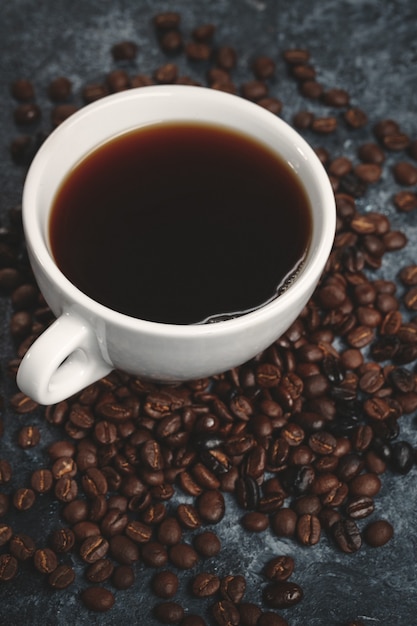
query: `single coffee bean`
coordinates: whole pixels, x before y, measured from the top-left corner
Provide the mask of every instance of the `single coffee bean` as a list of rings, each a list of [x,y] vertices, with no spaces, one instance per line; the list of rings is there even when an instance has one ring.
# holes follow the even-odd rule
[[[70,551],[74,545],[75,541],[75,535],[72,529],[67,528],[63,528],[57,530],[52,533],[50,538],[51,548],[55,551],[59,553],[64,553]]]
[[[353,553],[360,549],[362,542],[360,532],[356,524],[353,520],[341,519],[332,525],[331,529],[333,537],[338,547],[345,553]]]
[[[281,616],[274,612],[268,611],[262,614],[257,622],[257,626],[288,626],[288,622]]]
[[[240,622],[239,622],[241,626],[257,626],[259,618],[262,614],[261,608],[253,603],[247,602],[240,602],[237,607],[240,615]]]
[[[315,515],[309,514],[305,514],[300,516],[297,522],[296,530],[296,534],[301,544],[306,545],[314,545],[318,543],[320,539],[321,530],[321,526],[319,518]]]
[[[367,544],[373,547],[379,547],[385,545],[392,537],[394,533],[393,527],[388,521],[384,520],[379,520],[369,523],[364,531],[364,538]]]
[[[169,551],[169,557],[171,561],[174,565],[180,569],[191,569],[197,564],[198,560],[198,555],[194,549],[189,545],[185,543],[180,543],[176,545],[171,547]]]
[[[2,523],[1,525],[0,523],[0,547],[6,545],[13,535],[13,531],[12,527],[6,524]]]
[[[110,591],[102,587],[93,586],[86,589],[81,592],[81,599],[86,607],[91,611],[100,612],[104,612],[110,610],[113,606],[115,602],[114,594]]]
[[[132,567],[128,565],[120,565],[115,567],[111,578],[113,586],[117,589],[128,589],[133,585],[135,580],[135,576],[134,571]]]
[[[414,464],[414,452],[412,446],[408,442],[404,441],[398,441],[390,445],[391,449],[390,464],[392,469],[397,472],[401,474],[407,474],[412,468]]]
[[[269,525],[269,519],[267,515],[263,513],[259,512],[247,512],[243,517],[241,521],[243,527],[247,530],[251,532],[261,532],[267,529]]]
[[[161,598],[168,599],[173,597],[177,592],[179,584],[179,580],[177,575],[175,573],[167,570],[156,573],[151,582],[152,591],[156,595]]]
[[[49,574],[57,568],[58,564],[58,560],[56,555],[54,551],[48,548],[44,548],[42,549],[37,549],[34,554],[34,565],[38,571],[44,574]]]
[[[266,587],[263,592],[263,598],[267,606],[274,608],[284,608],[291,607],[299,603],[303,597],[303,591],[301,587],[295,583],[287,582],[273,582]]]
[[[225,511],[225,503],[224,498],[221,492],[217,490],[208,490],[199,496],[197,502],[197,510],[202,520],[208,523],[217,523],[224,517]]]
[[[289,556],[284,555],[275,557],[267,562],[264,569],[265,576],[270,580],[275,581],[286,581],[292,574],[294,570],[295,563],[293,558]]]
[[[58,102],[67,100],[71,94],[72,84],[70,80],[67,77],[61,76],[54,79],[49,83],[48,88],[48,95],[51,100],[55,102]]]
[[[111,53],[115,61],[129,61],[133,60],[136,56],[138,51],[138,46],[135,42],[126,40],[119,42],[113,45],[111,49]]]
[[[228,600],[222,600],[215,603],[212,608],[212,614],[215,621],[218,626],[238,626],[240,618],[239,612],[237,608],[233,603]]]
[[[16,534],[10,539],[9,548],[11,554],[20,561],[24,561],[32,557],[36,551],[36,547],[35,543],[31,537],[23,533],[18,533],[20,534]]]
[[[100,535],[94,535],[86,538],[83,542],[80,547],[80,555],[82,559],[86,562],[90,564],[96,561],[105,557],[109,549],[109,542],[105,538]]]
[[[146,524],[136,520],[131,520],[125,528],[125,533],[129,538],[137,543],[146,543],[150,541],[152,534],[152,528]]]
[[[141,552],[142,559],[146,565],[156,568],[165,566],[168,560],[168,553],[165,547],[160,543],[156,541],[150,541],[142,545]]]
[[[11,85],[11,94],[16,100],[24,102],[32,100],[35,98],[35,91],[32,82],[25,78],[21,78],[13,81]]]
[[[180,522],[183,527],[191,530],[199,528],[201,525],[202,521],[200,512],[191,504],[184,503],[177,506],[177,515]]]
[[[117,535],[109,539],[110,552],[114,559],[119,563],[125,565],[130,565],[134,562],[139,560],[139,550],[137,544],[127,537],[123,535]]]
[[[48,469],[41,468],[33,471],[30,479],[30,483],[33,490],[37,493],[41,494],[46,493],[52,489],[53,483],[53,479],[52,472]]]
[[[12,477],[12,467],[10,463],[7,459],[0,459],[0,485],[9,483]]]
[[[219,590],[220,586],[220,580],[217,575],[207,572],[200,572],[194,579],[192,583],[192,590],[193,594],[197,597],[209,597],[215,594]]]
[[[208,558],[216,555],[220,552],[221,546],[220,540],[216,534],[211,531],[206,531],[194,536],[193,541],[194,547],[199,554],[204,557]]]
[[[228,575],[223,577],[220,583],[220,593],[223,598],[235,604],[239,603],[242,599],[245,593],[246,589],[246,582],[245,578],[241,575]]]
[[[291,509],[287,508],[282,508],[273,515],[271,522],[271,526],[275,534],[280,537],[290,537],[294,535],[296,527],[297,520],[297,516],[296,512]]]
[[[346,513],[350,518],[355,519],[360,519],[364,518],[368,516],[373,512],[375,507],[373,498],[366,496],[356,496],[348,500],[345,506]]]
[[[61,564],[56,567],[48,576],[48,582],[53,588],[62,590],[67,588],[74,582],[75,578],[75,573],[74,569],[70,566],[65,564]]]
[[[157,534],[157,538],[159,542],[165,545],[173,545],[180,542],[182,537],[182,531],[181,527],[176,518],[172,517],[167,517],[161,523],[158,529]]]
[[[184,616],[184,610],[182,606],[175,602],[171,601],[167,601],[159,604],[154,609],[154,614],[157,619],[161,622],[165,624],[176,624],[180,622]]]
[[[352,479],[349,483],[349,493],[353,496],[367,496],[372,497],[376,495],[380,491],[381,485],[381,480],[376,474],[368,473],[361,474]]]
[[[114,567],[113,563],[107,558],[103,558],[98,560],[93,563],[85,570],[85,574],[88,581],[94,583],[100,583],[105,581],[109,579],[113,573]]]
[[[3,553],[0,557],[0,582],[6,582],[12,580],[16,576],[18,569],[18,560],[12,555],[7,553]]]

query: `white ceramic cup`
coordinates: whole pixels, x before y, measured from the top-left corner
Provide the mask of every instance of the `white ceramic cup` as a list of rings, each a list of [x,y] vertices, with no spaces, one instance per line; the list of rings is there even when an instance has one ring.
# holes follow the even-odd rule
[[[178,382],[216,374],[243,363],[269,346],[287,330],[311,297],[330,253],[335,231],[335,208],[334,195],[325,171],[313,150],[289,125],[261,107],[239,97],[200,87],[167,85],[138,88],[109,96],[85,107],[61,124],[44,143],[35,157],[28,173],[23,192],[23,220],[29,258],[40,289],[57,319],[32,345],[23,359],[17,375],[17,382],[21,390],[41,404],[53,404],[72,395],[117,368],[146,379],[162,382]],[[204,325],[180,325],[156,323],[127,316],[99,304],[76,288],[59,270],[51,254],[48,238],[49,217],[54,198],[64,178],[75,164],[94,148],[121,133],[152,123],[175,121],[217,123],[245,133],[270,147],[286,161],[300,177],[311,202],[313,228],[311,242],[304,266],[294,283],[279,297],[259,309],[237,318]]]

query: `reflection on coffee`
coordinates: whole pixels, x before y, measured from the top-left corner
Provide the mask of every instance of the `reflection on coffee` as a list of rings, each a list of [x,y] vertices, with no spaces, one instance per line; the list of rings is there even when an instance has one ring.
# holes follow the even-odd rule
[[[163,323],[190,324],[227,319],[256,309],[278,296],[299,272],[309,247],[312,232],[311,209],[307,195],[296,173],[270,149],[252,138],[229,129],[208,124],[180,122],[155,124],[123,134],[100,146],[85,157],[67,176],[56,195],[50,221],[50,247],[59,268],[81,291],[109,308],[137,318]]]

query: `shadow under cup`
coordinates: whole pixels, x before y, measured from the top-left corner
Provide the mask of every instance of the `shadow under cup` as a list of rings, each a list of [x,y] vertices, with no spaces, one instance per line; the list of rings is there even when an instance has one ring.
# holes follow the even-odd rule
[[[33,397],[42,386],[54,390],[53,398],[66,397],[86,386],[112,369],[121,369],[132,374],[160,382],[178,382],[216,374],[243,363],[270,345],[287,330],[311,297],[330,253],[335,231],[335,207],[333,191],[324,169],[314,152],[298,134],[283,121],[261,107],[242,98],[200,87],[163,85],[134,89],[107,97],[82,109],[59,126],[45,142],[34,159],[26,180],[23,199],[23,218],[28,251],[34,273],[45,299],[58,319],[56,323],[62,330],[54,337],[48,335],[50,328],[37,340],[23,361],[33,362],[24,366],[17,380],[20,387]],[[49,239],[50,212],[65,178],[85,156],[110,140],[125,134],[132,136],[135,129],[163,124],[174,128],[183,125],[220,127],[235,135],[249,137],[288,164],[307,195],[311,214],[311,226],[308,230],[309,245],[295,280],[282,294],[252,311],[231,319],[201,324],[202,317],[184,323],[167,320],[138,319],[115,310],[83,292],[58,268],[51,251]],[[62,363],[70,361],[65,377],[72,376],[72,385],[64,381],[64,373],[58,371]],[[155,209],[156,220],[149,216],[149,224],[161,225],[159,209]],[[206,226],[216,229],[207,210]],[[258,206],[250,217],[256,221],[260,211]],[[176,224],[169,222],[166,238]],[[64,329],[70,317],[72,327]],[[158,188],[154,178],[149,186]],[[29,383],[30,376],[39,382]],[[192,254],[187,261],[192,266]],[[190,214],[185,211],[183,221]],[[217,221],[223,216],[217,212]],[[252,234],[249,227],[246,238]],[[55,348],[48,346],[53,340]],[[49,374],[40,373],[45,368]]]

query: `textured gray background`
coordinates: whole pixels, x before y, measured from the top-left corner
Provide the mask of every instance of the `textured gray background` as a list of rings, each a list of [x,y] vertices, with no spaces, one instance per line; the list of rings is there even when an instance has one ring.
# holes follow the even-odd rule
[[[9,82],[20,76],[33,79],[44,115],[40,128],[48,128],[50,104],[45,93],[49,80],[64,73],[73,81],[75,101],[79,101],[79,89],[87,82],[99,80],[115,66],[109,52],[111,45],[127,38],[141,45],[135,65],[142,72],[150,72],[167,59],[157,46],[150,20],[155,13],[165,10],[181,11],[185,35],[197,24],[211,21],[217,25],[216,42],[233,44],[241,54],[235,82],[249,79],[248,62],[255,54],[266,53],[277,59],[277,77],[270,91],[284,102],[282,117],[290,122],[293,113],[302,108],[316,109],[300,97],[294,82],[288,78],[280,53],[287,47],[308,47],[320,81],[327,87],[341,87],[349,90],[353,103],[367,110],[371,123],[392,116],[411,137],[417,138],[416,104],[417,100],[417,3],[413,0],[382,1],[378,0],[228,0],[163,2],[147,0],[17,0],[2,3],[0,14],[0,208],[2,212],[20,201],[24,172],[9,161],[8,144],[18,133],[11,116],[14,105],[9,92]],[[382,491],[378,497],[375,517],[384,516],[395,523],[395,538],[381,550],[364,549],[352,556],[340,554],[323,538],[315,548],[302,548],[289,541],[281,541],[266,532],[259,537],[242,532],[237,522],[240,513],[230,504],[226,518],[216,527],[223,542],[222,558],[212,565],[221,574],[244,572],[248,580],[247,600],[259,601],[261,564],[276,553],[292,554],[297,562],[294,580],[303,586],[306,596],[300,605],[282,612],[292,626],[339,626],[352,617],[361,617],[367,626],[417,625],[417,550],[415,529],[417,513],[416,467],[405,477],[384,475]],[[140,567],[135,587],[119,594],[115,609],[97,617],[86,612],[77,599],[83,580],[64,592],[50,592],[38,575],[28,570],[11,583],[0,587],[0,624],[21,625],[115,624],[122,621],[151,625],[150,609],[155,600],[148,593],[149,572]],[[383,178],[359,204],[362,210],[378,209],[389,216],[394,226],[405,228],[410,241],[406,250],[390,256],[379,275],[393,278],[400,265],[416,259],[417,233],[417,214],[397,215],[389,200],[397,188],[389,174],[389,160]],[[0,444],[2,457],[14,458],[15,486],[25,481],[34,465],[44,459],[43,449],[57,434],[45,428],[41,445],[34,451],[12,451],[11,445],[20,426],[29,418],[16,416],[5,406],[6,433]],[[14,526],[21,531],[28,529],[41,544],[57,518],[57,508],[47,500],[40,499],[31,514],[15,515]],[[335,137],[322,139],[306,134],[313,145],[326,145],[333,156],[354,155],[359,142],[371,139],[370,128],[351,134],[340,128]],[[6,332],[9,312],[5,301],[0,302],[1,322],[2,390],[4,394],[15,391],[3,370],[13,350]],[[402,436],[417,444],[415,416],[402,418]],[[201,66],[188,64],[181,56],[179,62],[182,72],[202,79]],[[189,610],[200,611],[206,603],[187,599],[183,603]],[[187,588],[185,575],[181,590]]]

